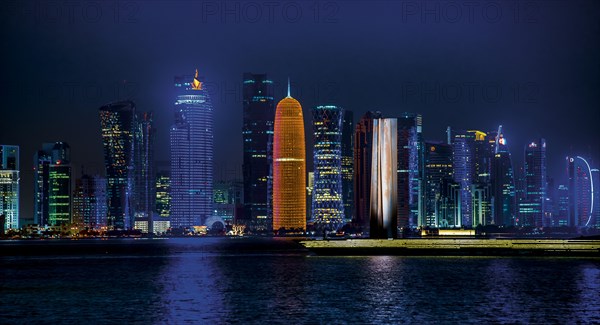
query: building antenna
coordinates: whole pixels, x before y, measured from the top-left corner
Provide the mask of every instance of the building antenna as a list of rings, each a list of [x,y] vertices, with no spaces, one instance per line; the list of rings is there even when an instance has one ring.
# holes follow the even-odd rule
[[[290,79],[288,76],[288,82],[287,93],[287,97],[291,97],[290,84]]]

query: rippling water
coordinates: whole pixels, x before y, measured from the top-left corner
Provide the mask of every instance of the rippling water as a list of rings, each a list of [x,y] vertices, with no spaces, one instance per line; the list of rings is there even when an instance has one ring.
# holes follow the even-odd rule
[[[270,239],[201,238],[197,239],[84,241],[76,242],[0,242],[0,323],[121,323],[126,322],[149,323],[260,323],[315,324],[360,323],[600,323],[600,259],[544,258],[386,257],[322,257],[312,256],[289,241]]]

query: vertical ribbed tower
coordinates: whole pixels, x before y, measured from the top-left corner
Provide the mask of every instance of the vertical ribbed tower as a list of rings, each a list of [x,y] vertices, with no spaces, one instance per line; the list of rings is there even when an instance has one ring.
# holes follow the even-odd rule
[[[273,159],[273,230],[277,231],[283,228],[287,230],[296,229],[306,230],[306,178],[305,144],[304,123],[301,105],[297,100],[291,97],[288,83],[288,96],[280,101],[276,108],[274,128]]]
[[[370,238],[397,238],[397,206],[398,202],[397,189],[397,119],[393,118],[387,118],[385,119],[373,119],[372,159],[371,169],[370,216],[371,223],[370,232]]]

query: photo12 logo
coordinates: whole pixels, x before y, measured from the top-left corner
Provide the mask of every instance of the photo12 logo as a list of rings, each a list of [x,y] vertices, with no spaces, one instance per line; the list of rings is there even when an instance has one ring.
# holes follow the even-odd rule
[[[141,9],[140,4],[135,1],[12,1],[5,5],[10,15],[16,22],[23,23],[48,24],[69,24],[89,23],[91,24],[104,22],[120,24],[126,24],[137,23]]]
[[[297,23],[302,22],[325,23],[337,23],[338,15],[340,7],[337,2],[329,1],[286,1],[282,2],[278,1],[201,1],[201,23],[267,23],[271,24],[282,23]]]
[[[514,23],[537,23],[539,19],[541,5],[537,2],[533,1],[445,1],[434,0],[430,1],[401,1],[401,23],[468,23],[466,24],[507,22]]]

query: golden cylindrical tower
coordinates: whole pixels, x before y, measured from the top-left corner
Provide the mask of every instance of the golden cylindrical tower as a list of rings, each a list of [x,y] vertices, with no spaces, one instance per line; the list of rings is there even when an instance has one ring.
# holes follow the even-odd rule
[[[289,95],[288,90],[288,96],[280,101],[277,105],[275,116],[273,152],[273,230],[277,231],[283,228],[287,230],[296,229],[306,230],[306,176],[305,143],[304,124],[301,104]]]

